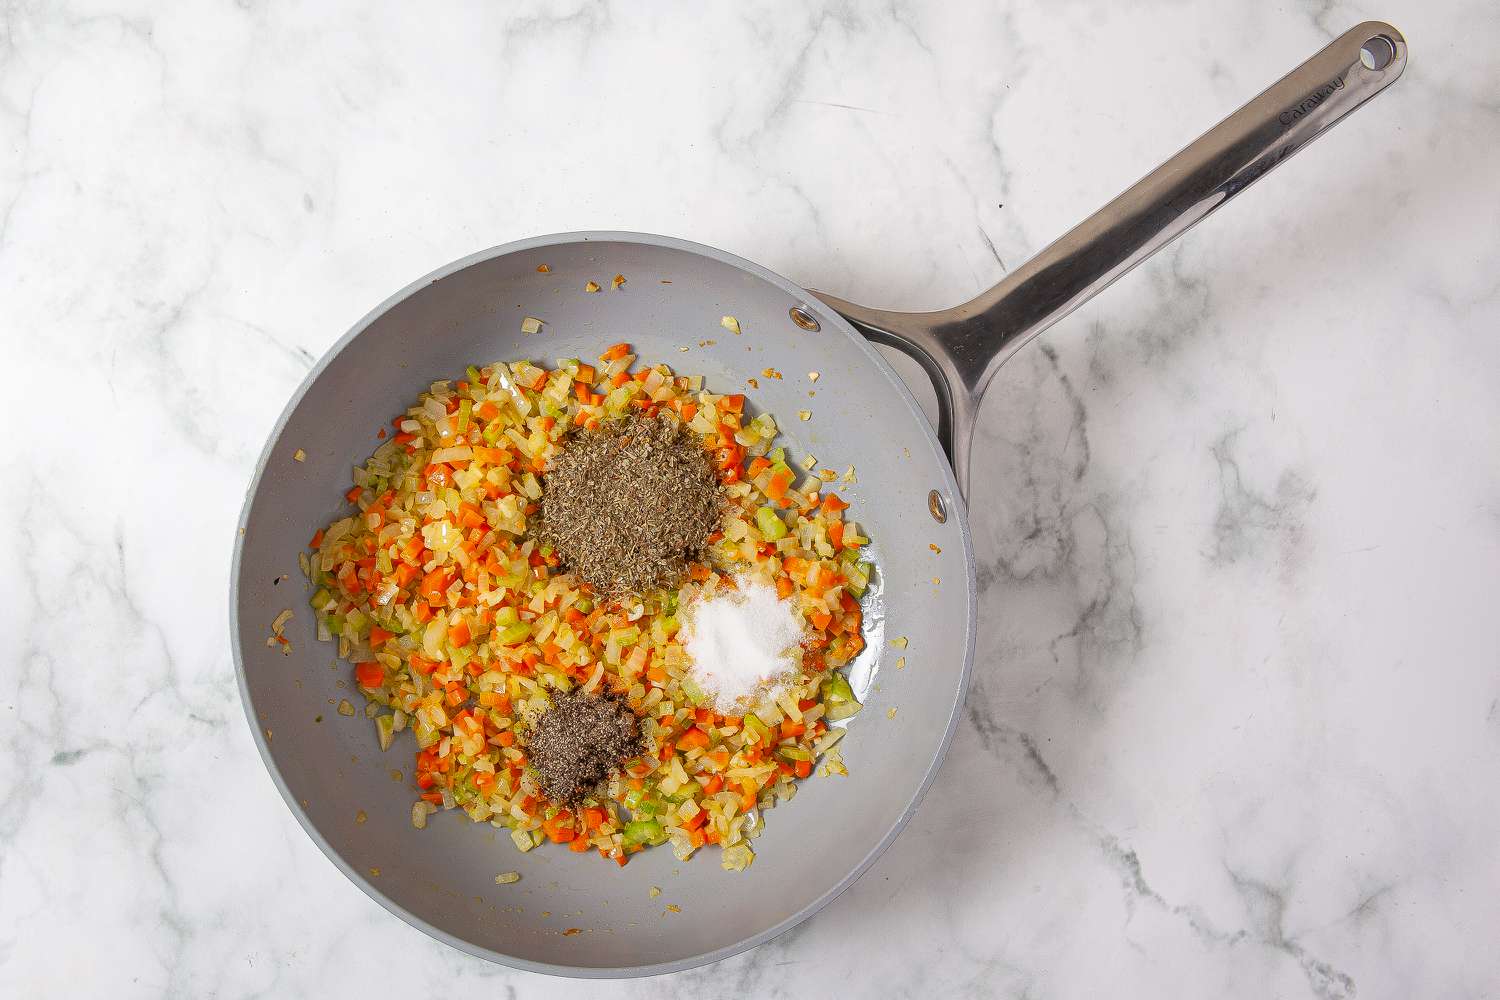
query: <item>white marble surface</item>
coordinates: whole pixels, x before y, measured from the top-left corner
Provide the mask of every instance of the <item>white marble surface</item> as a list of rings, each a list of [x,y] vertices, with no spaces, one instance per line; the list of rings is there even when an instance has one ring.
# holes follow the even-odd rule
[[[0,626],[0,996],[415,996],[846,997],[1482,997],[1500,991],[1500,613],[1500,10],[1489,0],[1385,3],[1081,2],[451,6],[79,0],[0,9],[0,327],[8,432],[0,449]],[[1392,20],[1411,40],[1411,65],[1400,83],[1236,203],[1023,352],[990,391],[977,466],[981,642],[966,718],[940,777],[909,829],[855,888],[791,935],[718,966],[670,978],[586,987],[491,966],[427,940],[367,900],[302,835],[261,767],[239,707],[227,638],[226,586],[234,523],[263,435],[314,358],[387,293],[450,258],[528,234],[588,227],[662,231],[726,247],[804,282],[874,305],[932,308],[973,294],[1346,27],[1370,15]]]

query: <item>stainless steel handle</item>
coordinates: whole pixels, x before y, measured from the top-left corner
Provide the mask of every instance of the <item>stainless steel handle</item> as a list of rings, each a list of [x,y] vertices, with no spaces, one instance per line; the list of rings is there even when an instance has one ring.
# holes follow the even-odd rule
[[[939,400],[939,436],[952,462],[961,492],[968,495],[971,440],[981,394],[1000,366],[1027,342],[1204,218],[1399,78],[1408,53],[1404,38],[1392,25],[1371,21],[1351,29],[1009,275],[992,289],[957,307],[941,311],[913,313],[869,309],[822,293],[816,293],[872,341],[897,346],[918,361],[933,381]]]

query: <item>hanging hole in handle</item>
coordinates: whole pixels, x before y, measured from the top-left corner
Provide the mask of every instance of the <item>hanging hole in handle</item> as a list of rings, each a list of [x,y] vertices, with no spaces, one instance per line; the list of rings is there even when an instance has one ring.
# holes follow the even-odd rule
[[[1360,48],[1360,61],[1365,68],[1375,71],[1383,70],[1395,59],[1396,51],[1394,42],[1388,37],[1384,35],[1376,35],[1368,39]]]

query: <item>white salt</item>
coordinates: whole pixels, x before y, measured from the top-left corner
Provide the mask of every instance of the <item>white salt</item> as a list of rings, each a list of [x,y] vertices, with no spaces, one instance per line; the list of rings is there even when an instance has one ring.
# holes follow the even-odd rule
[[[773,586],[757,580],[737,580],[738,590],[725,590],[690,605],[685,611],[685,649],[691,661],[690,671],[695,682],[722,712],[751,698],[759,688],[773,689],[796,668],[796,653],[802,638],[802,630],[791,601],[779,599]]]

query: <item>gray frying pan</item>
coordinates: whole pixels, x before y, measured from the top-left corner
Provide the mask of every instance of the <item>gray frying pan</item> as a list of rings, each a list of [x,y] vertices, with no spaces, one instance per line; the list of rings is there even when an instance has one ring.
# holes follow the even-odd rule
[[[513,967],[568,976],[613,977],[665,973],[723,959],[787,930],[831,901],[869,866],[908,821],[942,761],[964,699],[975,636],[975,572],[965,510],[970,436],[981,392],[1000,364],[1027,341],[1229,199],[1400,76],[1407,45],[1394,27],[1370,21],[1348,32],[982,296],[949,311],[920,314],[882,312],[817,295],[733,255],[676,239],[625,233],[563,234],[511,243],[449,264],[405,288],[357,323],[314,368],[279,419],[251,482],[236,541],[231,596],[235,659],[246,710],[266,766],[299,822],[339,869],[375,900],[414,926],[462,950]],[[499,359],[585,357],[627,339],[643,357],[707,376],[710,387],[735,392],[757,377],[751,403],[778,416],[794,450],[840,470],[853,464],[858,483],[842,488],[873,541],[878,581],[867,614],[870,655],[855,665],[851,678],[867,706],[843,743],[850,776],[810,780],[796,798],[772,811],[749,873],[724,873],[710,851],[684,864],[665,849],[644,852],[623,869],[547,846],[521,855],[502,831],[444,812],[419,831],[410,825],[412,746],[400,741],[383,755],[372,722],[335,711],[341,699],[363,704],[328,644],[316,642],[296,559],[313,530],[339,515],[352,466],[373,451],[376,431],[433,380],[460,376],[466,365]],[[935,434],[910,393],[865,338],[911,353],[932,378],[940,401]],[[272,622],[285,607],[294,610],[288,655],[266,645]],[[544,333],[523,337],[519,323],[528,314],[545,320]],[[724,314],[738,318],[741,336],[719,326]],[[522,881],[498,886],[494,875],[514,870]],[[605,285],[597,295],[582,291],[588,279]],[[608,287],[616,272],[628,279],[618,292]]]

